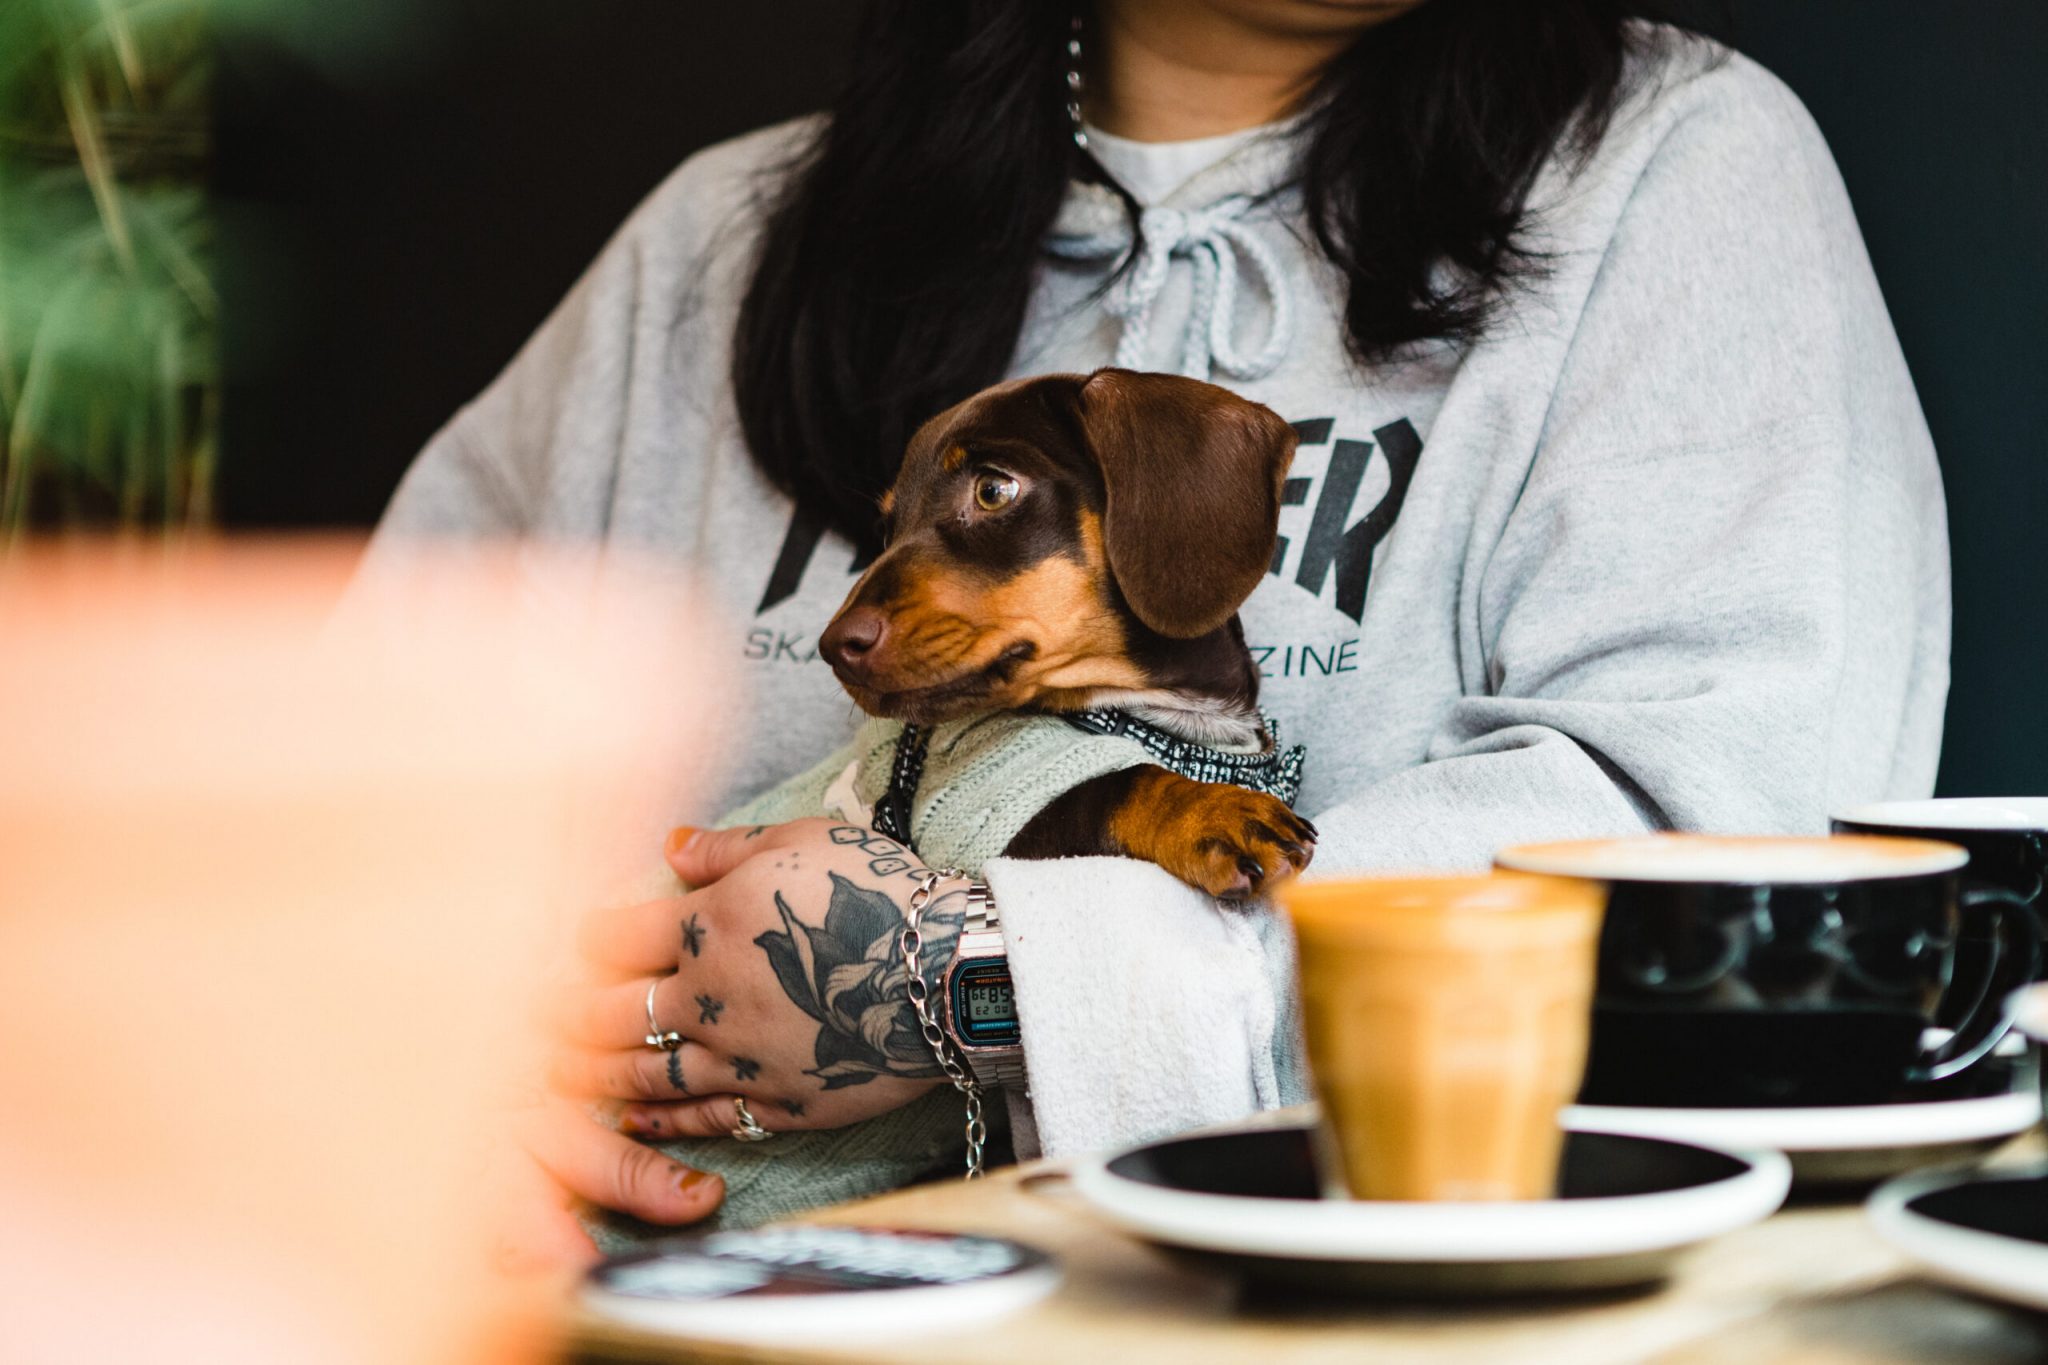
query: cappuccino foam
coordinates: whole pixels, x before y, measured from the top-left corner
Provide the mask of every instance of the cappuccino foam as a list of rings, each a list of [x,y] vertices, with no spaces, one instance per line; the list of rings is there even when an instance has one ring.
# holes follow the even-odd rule
[[[1582,840],[1516,846],[1502,851],[1495,860],[1501,868],[1606,881],[1729,883],[1748,885],[1834,883],[1935,874],[1960,868],[1969,860],[1965,850],[1929,840],[1870,836],[1798,837],[1661,834],[1628,838]]]

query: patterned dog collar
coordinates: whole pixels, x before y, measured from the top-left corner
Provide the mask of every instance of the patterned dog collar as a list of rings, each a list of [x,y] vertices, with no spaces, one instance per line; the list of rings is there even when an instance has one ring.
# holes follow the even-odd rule
[[[1302,745],[1282,749],[1278,722],[1261,712],[1260,719],[1268,741],[1265,749],[1256,753],[1236,752],[1212,748],[1174,735],[1121,710],[1098,710],[1061,714],[1066,723],[1084,732],[1131,739],[1139,744],[1164,767],[1195,781],[1231,784],[1271,795],[1292,806],[1298,797],[1306,751]]]

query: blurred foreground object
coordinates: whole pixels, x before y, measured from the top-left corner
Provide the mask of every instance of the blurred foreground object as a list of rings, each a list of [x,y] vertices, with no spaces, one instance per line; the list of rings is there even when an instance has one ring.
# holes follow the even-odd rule
[[[524,1055],[534,987],[561,931],[554,907],[598,873],[566,831],[597,813],[674,798],[649,788],[669,718],[710,703],[703,693],[677,696],[671,644],[690,632],[677,606],[569,577],[559,593],[532,553],[414,577],[404,598],[358,590],[337,622],[355,547],[33,547],[0,562],[0,1084],[0,1355],[7,1361],[457,1362],[532,1358],[546,1347],[494,1294],[487,1224],[474,1177]]]

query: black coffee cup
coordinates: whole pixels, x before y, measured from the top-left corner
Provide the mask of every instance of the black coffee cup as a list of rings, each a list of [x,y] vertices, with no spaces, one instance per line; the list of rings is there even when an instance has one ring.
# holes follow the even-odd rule
[[[1851,808],[1833,818],[1831,825],[1836,832],[1931,839],[1957,844],[1968,852],[1970,860],[1963,874],[1965,889],[2002,889],[2030,902],[2038,918],[2048,912],[2043,896],[2044,882],[2048,882],[2048,798],[1949,798],[1878,803]],[[1971,980],[1981,975],[1996,945],[1968,932],[1958,947],[1957,976]],[[1952,1017],[1940,1022],[1953,1026]]]
[[[2009,993],[2032,979],[2040,958],[2042,934],[2026,901],[2004,889],[1962,889],[1963,849],[1937,841],[1859,836],[1811,839],[1660,835],[1513,848],[1496,859],[1504,868],[1606,881],[1611,891],[1601,939],[1592,1040],[1581,1103],[1665,1107],[1790,1107],[1893,1102],[1962,1071],[1989,1053],[2012,1026]],[[1977,968],[1959,972],[1957,944],[1967,937],[1992,945]]]

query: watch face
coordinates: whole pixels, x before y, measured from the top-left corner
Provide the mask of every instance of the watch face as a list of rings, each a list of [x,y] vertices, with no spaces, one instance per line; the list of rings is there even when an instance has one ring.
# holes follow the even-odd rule
[[[952,1015],[956,1030],[968,1045],[993,1046],[1015,1044],[1020,1038],[1011,974],[1006,958],[968,962],[955,971],[951,984]]]

